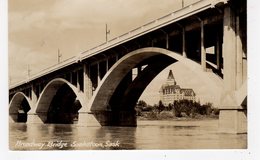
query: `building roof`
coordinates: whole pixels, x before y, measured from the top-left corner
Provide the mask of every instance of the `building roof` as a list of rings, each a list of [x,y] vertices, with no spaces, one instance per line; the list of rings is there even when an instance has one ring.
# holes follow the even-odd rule
[[[165,84],[163,85],[162,86],[160,90],[162,91],[164,89],[173,89],[174,94],[176,89],[181,89],[179,85],[171,85]]]
[[[168,78],[166,79],[170,80],[174,80],[175,81],[172,71],[173,70],[170,70],[168,76]]]
[[[184,96],[195,96],[196,95],[194,91],[192,90],[194,89],[181,89],[181,93],[184,93]]]
[[[172,70],[170,70],[167,78],[166,85],[176,85],[176,82],[174,77],[173,74]]]

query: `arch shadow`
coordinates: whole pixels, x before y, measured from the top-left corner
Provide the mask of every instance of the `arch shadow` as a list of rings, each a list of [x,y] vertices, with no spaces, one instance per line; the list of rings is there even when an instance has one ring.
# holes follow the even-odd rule
[[[12,121],[17,122],[26,122],[27,120],[27,113],[31,108],[30,100],[29,99],[25,94],[21,92],[17,92],[12,98],[9,105],[9,115]]]
[[[36,105],[36,107],[35,112],[44,123],[74,123],[74,121],[77,121],[78,111],[83,105],[85,105],[83,97],[83,93],[78,91],[76,87],[66,80],[62,78],[56,78],[49,82],[45,87],[42,92]]]

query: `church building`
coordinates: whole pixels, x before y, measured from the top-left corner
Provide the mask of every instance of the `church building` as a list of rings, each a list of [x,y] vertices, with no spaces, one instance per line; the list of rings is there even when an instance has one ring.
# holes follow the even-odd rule
[[[165,106],[167,106],[171,103],[172,104],[175,102],[173,101],[185,100],[183,99],[195,101],[196,99],[196,95],[193,89],[187,88],[182,88],[178,85],[177,84],[173,75],[172,70],[170,70],[168,76],[167,81],[161,86],[160,93],[160,98],[162,102]]]

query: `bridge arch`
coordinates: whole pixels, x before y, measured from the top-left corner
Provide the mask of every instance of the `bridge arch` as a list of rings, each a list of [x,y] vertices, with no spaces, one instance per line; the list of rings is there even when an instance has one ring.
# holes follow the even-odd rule
[[[78,111],[84,104],[84,100],[82,94],[76,87],[66,80],[62,78],[57,78],[52,80],[45,86],[45,87],[42,92],[36,105],[36,109],[35,112],[40,118],[44,123],[73,123],[76,119],[77,121]]]
[[[136,91],[132,92],[129,88],[125,90],[124,95],[130,95],[132,98],[134,95],[133,101],[137,101],[139,97],[146,87],[157,74],[169,65],[177,61],[183,64],[191,70],[195,72],[197,76],[201,77],[202,80],[206,82],[214,82],[213,87],[220,93],[223,89],[223,80],[217,75],[213,73],[204,72],[200,64],[195,62],[190,59],[186,58],[179,54],[165,49],[152,47],[147,47],[149,48],[144,48],[133,51],[124,56],[120,59],[111,67],[102,80],[100,84],[97,88],[88,105],[89,110],[94,113],[94,112],[107,111],[112,111],[110,103],[111,98],[113,98],[115,92],[120,84],[131,70],[139,64],[144,60],[151,59],[149,58],[155,57],[155,61],[160,58],[164,59],[161,64],[158,65],[152,64],[149,69],[149,64],[147,68],[142,71],[143,73],[137,81],[134,80],[132,84],[132,89]],[[126,100],[122,100],[122,104],[129,104]],[[150,75],[151,75],[145,83],[144,80]],[[140,87],[136,90],[135,85]],[[156,71],[154,72],[155,69],[159,69]],[[169,60],[166,63],[167,58]],[[95,117],[100,117],[99,115]],[[165,59],[163,58],[168,57]],[[220,96],[219,99],[220,102]]]
[[[30,101],[28,97],[22,92],[17,92],[12,98],[9,105],[9,115],[12,121],[17,122],[26,122],[27,120],[27,113],[31,108]]]

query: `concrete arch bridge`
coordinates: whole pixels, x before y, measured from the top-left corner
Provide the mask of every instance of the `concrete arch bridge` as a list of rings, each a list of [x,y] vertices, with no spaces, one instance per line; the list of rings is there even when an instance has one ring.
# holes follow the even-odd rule
[[[181,63],[191,70],[201,79],[204,84],[208,83],[217,94],[220,106],[219,131],[233,133],[246,133],[247,89],[247,54],[246,37],[247,33],[246,26],[246,1],[206,0],[202,0],[142,26],[118,37],[49,68],[17,84],[10,86],[9,93],[10,100],[9,113],[11,122],[42,123],[77,123],[81,125],[91,125],[136,126],[136,117],[134,108],[140,96],[152,80],[166,67],[176,62]],[[138,70],[137,76],[133,79],[133,68]]]

